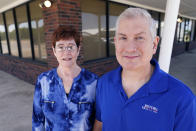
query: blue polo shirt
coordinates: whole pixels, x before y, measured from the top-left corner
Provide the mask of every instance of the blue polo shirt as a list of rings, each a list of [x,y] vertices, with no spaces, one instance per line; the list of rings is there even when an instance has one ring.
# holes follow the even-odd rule
[[[175,78],[166,73],[160,69],[158,64],[155,60],[151,60],[151,64],[156,67],[150,80],[145,84],[134,94],[129,98],[127,96],[122,86],[121,74],[122,66],[102,76],[98,81],[96,92],[96,119],[103,123],[103,131],[196,131],[196,98],[189,88],[181,82]]]

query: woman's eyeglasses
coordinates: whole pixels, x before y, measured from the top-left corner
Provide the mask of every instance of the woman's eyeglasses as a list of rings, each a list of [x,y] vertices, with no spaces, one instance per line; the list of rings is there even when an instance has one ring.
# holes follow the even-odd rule
[[[67,51],[72,52],[76,50],[76,46],[74,45],[71,45],[67,46],[57,46],[55,47],[56,51],[61,52]]]

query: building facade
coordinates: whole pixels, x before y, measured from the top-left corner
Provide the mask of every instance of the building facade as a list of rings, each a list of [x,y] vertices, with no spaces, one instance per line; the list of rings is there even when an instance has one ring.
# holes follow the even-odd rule
[[[42,72],[46,71],[57,66],[57,62],[52,51],[52,41],[51,37],[54,30],[60,25],[73,25],[81,34],[82,38],[80,56],[79,54],[78,61],[79,65],[99,75],[101,75],[118,66],[115,56],[115,49],[113,40],[115,31],[115,23],[119,14],[126,8],[134,6],[106,0],[52,0],[52,5],[48,8],[43,5],[44,0],[31,0],[4,11],[0,13],[0,69],[12,74],[30,83],[34,84],[38,75]],[[181,20],[177,22],[174,42],[172,56],[178,55],[186,51],[196,48],[196,20],[178,16]],[[164,13],[151,10],[148,10],[157,23],[157,34],[161,39],[164,23]],[[154,58],[158,58],[159,50],[158,50]]]

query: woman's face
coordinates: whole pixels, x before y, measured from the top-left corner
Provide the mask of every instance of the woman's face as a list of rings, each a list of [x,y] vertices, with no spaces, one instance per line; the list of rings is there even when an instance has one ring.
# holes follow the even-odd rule
[[[75,65],[76,63],[77,58],[79,54],[79,49],[76,44],[74,39],[68,39],[66,40],[60,40],[56,42],[56,44],[55,48],[53,48],[54,55],[55,55],[60,66],[69,68]]]

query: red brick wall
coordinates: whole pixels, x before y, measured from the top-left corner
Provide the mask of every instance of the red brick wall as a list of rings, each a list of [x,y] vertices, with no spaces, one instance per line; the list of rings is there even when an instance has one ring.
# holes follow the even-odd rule
[[[58,64],[55,57],[54,58],[53,52],[51,47],[52,43],[52,41],[51,37],[54,30],[60,25],[70,25],[75,26],[77,30],[81,32],[82,27],[81,19],[81,15],[80,0],[56,0],[56,2],[49,8],[43,8],[44,29],[47,54],[47,64],[42,64],[42,63],[30,60],[21,59],[16,57],[10,56],[0,55],[0,69],[12,74],[20,78],[21,79],[33,84],[35,83],[37,77],[40,73],[48,70],[57,66]],[[117,63],[115,58],[111,58],[94,61],[86,63],[85,63],[83,59],[83,55],[84,53],[82,43],[81,46],[80,54],[78,58],[78,64],[87,69],[99,75],[103,75],[102,74],[107,72],[112,69],[116,68],[118,64]]]
[[[116,68],[118,65],[118,64],[115,58],[106,58],[108,59],[103,59],[99,60],[86,63],[85,63],[82,65],[80,66],[83,67],[89,70],[90,71],[95,73],[100,76],[109,71]]]
[[[13,75],[18,77],[19,78],[28,82],[34,84],[38,75],[42,72],[47,71],[48,69],[46,64],[42,64],[38,62],[35,62],[31,60],[27,60],[18,58],[13,56],[6,56],[0,55],[0,69],[5,71]]]

